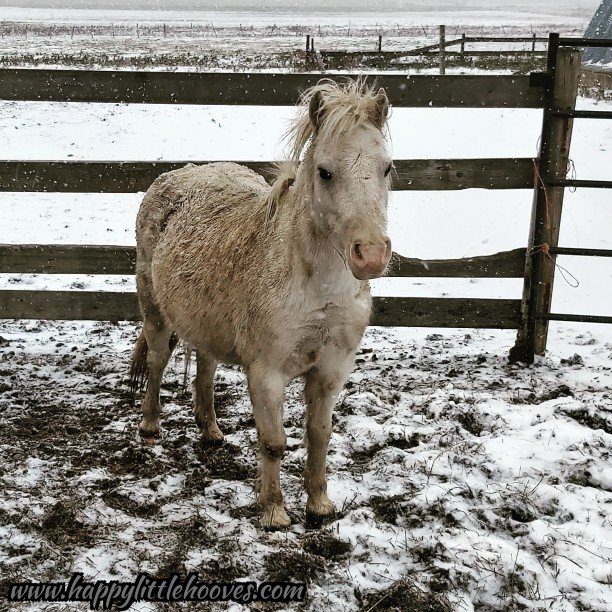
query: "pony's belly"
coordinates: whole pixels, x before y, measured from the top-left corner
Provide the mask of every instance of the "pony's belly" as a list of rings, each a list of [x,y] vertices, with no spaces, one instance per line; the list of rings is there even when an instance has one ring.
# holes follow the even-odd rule
[[[172,317],[169,321],[175,331],[180,338],[193,346],[197,351],[208,355],[218,361],[223,363],[237,365],[245,365],[243,357],[236,350],[236,338],[234,333],[218,319],[203,312],[195,316],[190,313],[183,313],[176,309],[172,309]]]

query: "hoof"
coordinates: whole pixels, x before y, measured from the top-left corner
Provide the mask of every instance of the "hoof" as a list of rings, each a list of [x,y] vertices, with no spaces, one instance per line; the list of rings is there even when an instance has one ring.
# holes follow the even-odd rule
[[[261,527],[267,530],[275,530],[286,529],[291,525],[291,521],[284,508],[282,505],[272,505],[265,508],[260,523]]]
[[[217,439],[219,438],[212,438],[202,435],[200,438],[200,443],[203,448],[214,448],[221,447],[224,443],[224,438]]]
[[[201,428],[201,437],[202,441],[211,446],[218,446],[224,443],[224,436],[222,432],[216,424],[212,425],[207,428]]]
[[[306,508],[306,526],[309,528],[320,528],[325,521],[332,519],[335,515],[335,509],[332,503],[326,495],[323,495],[316,503],[309,498]]]
[[[161,437],[161,432],[159,427],[155,427],[151,428],[147,426],[143,420],[139,426],[139,434],[142,440],[147,444],[155,444]]]
[[[224,441],[224,436],[215,421],[211,424],[201,421],[196,412],[196,423],[201,433],[201,439],[203,444],[209,446],[216,446],[221,445]]]

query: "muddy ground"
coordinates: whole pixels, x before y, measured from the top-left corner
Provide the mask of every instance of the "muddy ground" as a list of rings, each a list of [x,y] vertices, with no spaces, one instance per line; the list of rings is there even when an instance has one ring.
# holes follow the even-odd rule
[[[558,337],[557,351],[532,367],[507,365],[505,349],[510,337],[486,331],[400,334],[370,328],[336,412],[329,461],[330,493],[338,515],[320,530],[304,528],[305,497],[301,483],[305,454],[302,443],[303,409],[299,381],[288,387],[285,423],[289,442],[281,476],[292,527],[283,533],[261,532],[253,486],[257,468],[255,432],[243,374],[238,368],[220,368],[216,381],[216,410],[227,441],[219,448],[202,448],[191,410],[191,392],[182,385],[182,359],[180,350],[168,369],[163,389],[163,437],[156,446],[143,445],[137,436],[138,412],[127,390],[128,358],[137,330],[132,324],[56,322],[2,322],[0,333],[0,609],[82,609],[86,607],[36,604],[19,608],[5,599],[10,581],[63,580],[73,571],[83,571],[87,577],[131,580],[141,570],[158,576],[196,570],[204,580],[307,581],[308,597],[296,610],[611,610],[611,554],[612,345],[571,328]],[[258,604],[250,609],[283,609],[282,605]],[[143,603],[134,610],[171,609]],[[208,603],[184,609],[211,609]]]

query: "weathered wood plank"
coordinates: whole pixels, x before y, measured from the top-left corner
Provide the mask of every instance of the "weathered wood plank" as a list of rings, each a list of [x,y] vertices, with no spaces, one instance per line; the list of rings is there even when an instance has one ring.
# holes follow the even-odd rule
[[[233,105],[292,105],[297,102],[300,92],[318,82],[322,75],[317,73],[290,74],[286,73],[212,73],[133,71],[16,69],[0,69],[0,99],[14,100],[131,103],[155,103]],[[399,107],[510,107],[541,108],[543,103],[543,87],[530,87],[528,75],[451,75],[444,77],[437,75],[396,75],[383,74],[366,77],[385,89],[392,105]],[[341,80],[358,75],[328,75],[327,78]]]
[[[31,192],[77,192],[128,193],[145,191],[160,174],[183,166],[188,162],[180,161],[148,162],[32,161],[7,161],[0,161],[0,191]],[[425,159],[395,160],[392,183],[392,190],[454,190],[470,188],[501,189],[520,189],[533,188],[533,160],[529,158],[496,158],[492,159],[447,159],[435,160]],[[263,175],[268,181],[272,176],[273,162],[238,161]],[[209,163],[204,160],[193,163]]]
[[[504,300],[437,298],[375,298],[371,325],[388,326],[494,328],[517,328],[520,314],[520,300]],[[104,292],[24,291],[0,290],[0,319],[87,320],[140,320],[140,314],[135,293]]]
[[[131,275],[135,273],[136,251],[135,246],[79,245],[46,245],[24,244],[12,245],[0,245],[0,273],[73,274],[114,274]]]
[[[548,37],[538,37],[534,36],[528,37],[489,37],[485,36],[475,37],[466,36],[465,41],[473,43],[478,42],[495,42],[499,43],[522,42],[526,43],[539,42],[548,43]],[[447,47],[450,44],[455,44],[456,40],[452,43],[447,43]]]
[[[376,297],[374,301],[374,312],[371,325],[414,327],[450,327],[512,329],[517,329],[520,323],[521,300],[499,299],[439,298],[422,298]]]
[[[429,57],[433,58],[439,56],[438,45],[434,45],[435,49],[431,49],[428,51],[412,50],[396,51],[386,51],[382,52],[376,51],[321,51],[321,56],[324,61],[332,61],[334,66],[348,60],[358,60],[362,58],[365,60],[384,62],[392,62],[401,58],[420,57]],[[484,56],[498,57],[503,56],[525,55],[538,57],[547,55],[547,51],[538,51],[517,49],[513,50],[466,50],[462,53],[461,51],[448,51],[449,45],[446,44],[445,50],[445,55],[449,57]],[[461,43],[461,39],[458,39],[457,43]]]
[[[80,245],[12,245],[0,245],[0,273],[94,274],[118,274],[129,275],[135,273],[136,249],[132,246]],[[525,249],[520,248],[510,251],[497,253],[492,255],[458,259],[436,260],[425,260],[403,257],[395,252],[388,272],[388,277],[450,277],[473,278],[522,278],[525,262]]]
[[[12,161],[0,161],[0,191],[32,192],[123,193],[132,193],[146,191],[154,180],[162,174],[185,166],[188,161],[138,162],[102,161],[98,162],[80,161]],[[243,165],[248,166],[268,179],[272,178],[273,162],[238,161]]]
[[[485,50],[478,50],[474,51],[470,50],[465,50],[464,53],[457,51],[445,51],[445,55],[450,58],[465,57],[483,57],[487,58],[510,57],[546,57],[547,51],[516,50],[489,51]],[[426,56],[433,56],[433,53],[427,53]]]
[[[488,255],[457,259],[427,260],[408,258],[394,253],[387,276],[392,277],[444,277],[477,278],[522,278],[524,273],[526,249],[519,248],[514,250]]]
[[[451,159],[399,160],[394,163],[393,181],[392,188],[396,190],[457,190],[469,188],[500,189],[520,189],[533,187],[533,160],[529,158],[504,158],[482,159]]]
[[[110,321],[131,320],[137,320],[141,318],[136,294],[132,292],[46,291],[26,290],[22,291],[0,290],[0,319],[80,320],[106,320]]]

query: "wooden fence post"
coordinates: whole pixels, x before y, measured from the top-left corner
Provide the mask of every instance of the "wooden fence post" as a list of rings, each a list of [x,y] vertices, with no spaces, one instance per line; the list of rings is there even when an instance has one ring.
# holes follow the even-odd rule
[[[440,24],[439,29],[440,42],[439,47],[439,69],[440,75],[445,75],[445,26]]]
[[[308,33],[306,36],[306,51],[307,55],[310,50],[310,36]]]
[[[378,51],[379,53],[382,52],[382,35],[379,35],[378,38]]]
[[[525,279],[522,303],[522,326],[519,330],[515,345],[510,352],[510,361],[532,363],[536,354],[543,354],[546,349],[548,322],[538,317],[550,313],[556,258],[548,253],[548,247],[558,246],[564,191],[564,187],[550,184],[566,178],[573,122],[571,118],[555,116],[554,112],[574,110],[581,68],[581,52],[575,48],[558,48],[558,35],[551,35],[549,42],[548,77],[539,156],[535,168],[535,187],[525,273]]]
[[[461,39],[462,37],[460,51],[461,55],[464,55],[465,51],[465,42],[466,34],[464,33],[462,33]]]
[[[534,33],[533,36],[532,48],[532,52],[535,52],[536,44],[536,33]]]

